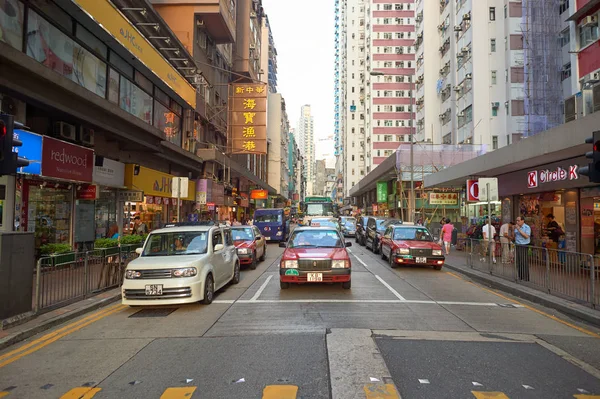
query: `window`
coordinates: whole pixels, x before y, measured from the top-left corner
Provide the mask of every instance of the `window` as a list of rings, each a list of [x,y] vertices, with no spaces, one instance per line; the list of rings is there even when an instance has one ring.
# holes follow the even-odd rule
[[[498,115],[498,107],[497,107],[493,105],[492,106],[492,117],[497,117]]]
[[[495,21],[496,19],[496,14],[495,7],[490,7],[489,10],[489,20],[491,21]]]
[[[579,26],[580,46],[582,48],[598,40],[599,36],[599,31],[598,22],[585,26]]]
[[[561,14],[565,12],[569,9],[569,0],[560,0],[559,11],[560,15]]]
[[[118,72],[111,68],[109,70],[109,77],[108,88],[107,99],[111,102],[115,104],[119,104],[119,84],[120,76]]]
[[[498,136],[492,136],[492,149],[494,150],[498,149]]]
[[[492,52],[496,52],[496,39],[490,39],[490,51]]]
[[[559,40],[560,42],[560,46],[563,47],[569,44],[570,42],[570,33],[569,28],[567,28],[561,32]]]
[[[352,155],[352,158],[351,158],[353,162],[355,159],[355,155]]]
[[[570,62],[564,65],[563,66],[561,73],[561,80],[563,81],[571,77],[571,64]]]
[[[511,76],[511,83],[524,83],[524,67],[512,67],[510,68]]]
[[[472,121],[473,115],[473,111],[472,106],[468,106],[463,112],[464,112],[464,116],[465,124],[469,123]]]
[[[510,50],[523,50],[523,36],[522,34],[518,34],[514,35],[510,34]]]
[[[514,116],[523,116],[525,115],[524,106],[524,100],[511,100],[511,115]]]
[[[506,19],[508,15],[508,9],[507,5],[504,5],[504,18]]]
[[[491,83],[492,85],[496,85],[497,83],[497,72],[496,70],[492,70],[491,73]]]

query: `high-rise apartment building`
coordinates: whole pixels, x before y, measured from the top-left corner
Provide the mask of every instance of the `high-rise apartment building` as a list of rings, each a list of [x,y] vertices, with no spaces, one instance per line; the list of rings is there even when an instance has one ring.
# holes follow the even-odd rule
[[[390,0],[384,3],[374,0],[348,0],[336,5],[337,27],[336,46],[340,46],[338,71],[336,71],[336,103],[340,108],[336,115],[336,127],[340,127],[337,166],[343,177],[343,194],[347,197],[349,189],[396,150],[399,144],[409,140],[414,118],[411,107],[416,60],[414,47],[415,37],[415,5],[413,0]],[[371,77],[371,72],[380,75]]]
[[[301,112],[300,119],[298,123],[298,130],[299,146],[304,158],[306,186],[306,195],[313,195],[314,191],[314,183],[316,178],[315,163],[316,158],[315,149],[314,124],[314,119],[311,113],[311,105],[305,105],[301,107]]]
[[[275,188],[284,199],[288,199],[289,175],[288,155],[289,141],[289,122],[284,97],[279,93],[268,93],[267,126],[267,136],[270,142],[268,149],[268,182],[270,186]]]
[[[261,80],[262,81],[268,84],[269,90],[272,93],[277,92],[277,52],[276,50],[272,32],[267,15],[265,15],[263,19],[262,31],[261,50],[261,68],[259,72]]]
[[[343,187],[344,181],[343,177],[347,161],[345,156],[346,130],[346,114],[348,111],[347,107],[346,90],[347,71],[346,64],[347,60],[346,53],[346,15],[347,9],[346,4],[346,0],[335,0],[335,44],[334,42],[335,53],[334,70],[335,68],[334,91],[334,154],[336,159],[335,170],[336,180],[335,189],[335,195],[337,202],[342,202],[344,197],[344,192]]]

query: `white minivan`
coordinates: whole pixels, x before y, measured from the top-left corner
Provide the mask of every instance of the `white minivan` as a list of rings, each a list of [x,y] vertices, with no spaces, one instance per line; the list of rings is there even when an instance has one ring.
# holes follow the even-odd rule
[[[141,256],[129,263],[125,271],[122,289],[122,304],[127,305],[164,305],[196,302],[201,301],[205,304],[210,304],[213,300],[215,292],[230,282],[237,284],[240,279],[240,264],[232,237],[231,229],[226,227],[197,225],[199,226],[175,226],[156,230],[149,234],[143,247],[135,251]]]

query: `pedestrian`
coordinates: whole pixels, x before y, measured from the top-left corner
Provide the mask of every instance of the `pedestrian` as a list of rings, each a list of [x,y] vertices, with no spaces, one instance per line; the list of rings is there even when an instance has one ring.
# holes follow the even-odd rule
[[[232,226],[241,226],[241,223],[236,219],[238,218],[234,218],[233,221]]]
[[[452,239],[452,235],[454,230],[454,227],[449,218],[445,218],[441,233],[445,250],[445,255],[449,255],[450,251],[450,247]]]
[[[525,222],[523,217],[519,216],[516,220],[516,226],[514,231],[516,247],[516,253],[518,276],[521,281],[529,281],[528,248],[531,242],[531,228]]]
[[[445,219],[446,218],[442,217],[439,222],[440,224],[440,231],[439,235],[438,244],[441,246],[443,246],[443,227],[445,223]]]
[[[140,216],[138,215],[134,217],[134,223],[133,234],[136,235],[143,235],[147,234],[147,226],[141,220]]]
[[[506,264],[511,262],[511,244],[514,240],[514,222],[510,221],[510,222],[503,224],[500,228],[500,232],[499,232],[502,249],[502,263]]]
[[[487,218],[487,224],[483,226],[482,231],[483,236],[482,247],[482,261],[485,261],[487,257],[487,251],[490,250],[492,254],[493,261],[494,265],[496,263],[495,252],[495,243],[494,238],[496,234],[496,229],[491,223],[491,218]]]
[[[565,234],[564,233],[558,222],[556,222],[554,215],[550,213],[550,214],[547,215],[547,220],[548,218],[549,222],[547,226],[548,234],[549,238],[556,244],[556,247],[558,247],[558,243],[561,235]]]

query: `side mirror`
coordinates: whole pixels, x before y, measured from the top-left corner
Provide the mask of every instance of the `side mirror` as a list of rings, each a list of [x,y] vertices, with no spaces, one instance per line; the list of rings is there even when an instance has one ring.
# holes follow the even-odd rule
[[[286,248],[287,244],[286,242],[280,242],[279,245],[280,248]]]
[[[136,248],[136,251],[135,249],[136,254],[141,255],[143,251],[143,248]]]
[[[351,247],[352,246],[352,242],[348,242],[350,241],[346,242],[345,243],[346,248],[347,247]]]
[[[223,250],[224,246],[223,244],[216,244],[214,247],[214,252],[217,252]]]

